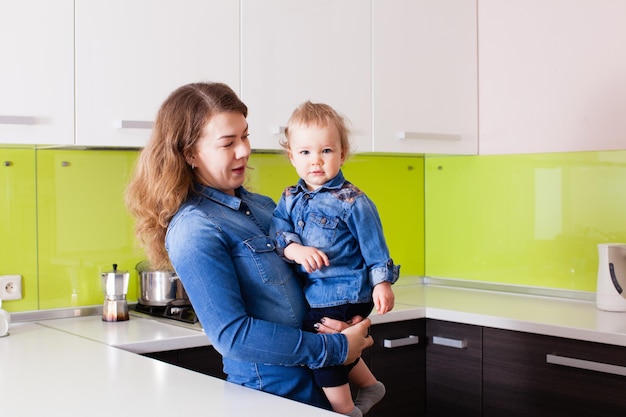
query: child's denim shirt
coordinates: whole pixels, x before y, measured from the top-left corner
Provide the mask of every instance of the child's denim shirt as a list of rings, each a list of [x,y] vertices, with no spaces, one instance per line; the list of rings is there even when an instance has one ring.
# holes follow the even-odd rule
[[[308,274],[302,266],[298,266],[298,271],[306,277],[305,294],[310,305],[314,308],[334,306],[347,303],[358,303],[372,301],[372,290],[375,285],[385,281],[393,284],[397,281],[399,274],[399,266],[393,264],[383,233],[382,225],[375,205],[362,191],[345,179],[341,171],[338,175],[316,190],[309,193],[304,182],[301,178],[297,185],[286,188],[275,210],[270,235],[275,238],[278,252],[283,257],[285,247],[292,242],[317,248],[325,252],[329,259],[330,265]]]

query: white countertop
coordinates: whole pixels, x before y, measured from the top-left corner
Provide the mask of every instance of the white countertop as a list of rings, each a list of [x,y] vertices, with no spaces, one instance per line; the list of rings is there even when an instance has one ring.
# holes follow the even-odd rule
[[[394,286],[396,297],[396,305],[393,311],[383,316],[373,314],[371,318],[373,324],[389,322],[423,317],[456,322],[581,340],[622,346],[626,347],[626,312],[611,312],[599,310],[594,301],[588,301],[527,294],[435,285]]]
[[[425,316],[429,318],[540,334],[615,345],[626,347],[626,312],[608,312],[597,309],[595,302],[510,293],[434,286],[427,286],[425,293]]]
[[[186,327],[179,326],[172,320],[158,320],[146,317],[136,317],[131,314],[130,319],[126,321],[114,322],[103,322],[100,315],[38,321],[41,325],[135,353],[146,353],[211,345],[205,333],[200,330],[193,330]]]
[[[11,323],[9,337],[0,338],[0,413],[7,416],[76,415],[109,416],[112,412],[161,414],[193,412],[193,415],[230,416],[249,416],[252,411],[258,416],[328,416],[336,414],[245,388],[136,354],[209,345],[210,341],[202,331],[178,326],[176,322],[133,316],[126,322],[103,322],[100,315]],[[626,347],[626,313],[615,313],[598,310],[594,302],[559,298],[434,285],[411,285],[395,285],[396,306],[392,312],[381,316],[374,314],[370,317],[374,324],[426,317],[463,323],[577,339]]]
[[[10,417],[37,416],[81,416],[108,417],[112,415],[248,417],[252,415],[263,417],[285,416],[328,417],[336,414],[255,390],[245,388],[208,376],[171,365],[35,323],[17,323],[10,326],[10,335],[0,339],[0,415]]]

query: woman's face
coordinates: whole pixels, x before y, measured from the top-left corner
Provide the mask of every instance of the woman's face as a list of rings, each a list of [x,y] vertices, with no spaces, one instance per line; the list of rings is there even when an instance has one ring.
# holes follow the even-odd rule
[[[248,160],[251,149],[248,139],[248,125],[246,119],[240,112],[224,112],[213,115],[205,127],[202,134],[194,146],[190,162],[195,165],[195,176],[200,183],[220,190],[227,194],[234,195],[234,190],[243,184]]]

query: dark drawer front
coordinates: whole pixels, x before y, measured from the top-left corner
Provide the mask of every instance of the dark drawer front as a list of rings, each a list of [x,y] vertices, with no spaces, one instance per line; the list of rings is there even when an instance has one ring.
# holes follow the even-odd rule
[[[480,416],[482,411],[482,328],[477,326],[434,320],[428,320],[427,325],[428,344],[426,358],[426,375],[427,383],[426,394],[427,416]]]
[[[375,325],[371,327],[370,332],[375,342],[374,346],[366,351],[363,357],[376,377],[386,385],[387,392],[383,400],[368,413],[368,417],[419,417],[425,415],[425,403],[424,399],[425,383],[425,319],[420,319]]]
[[[484,383],[484,408],[485,416],[585,416],[609,417],[626,415],[626,376],[585,369],[579,367],[597,367],[612,371],[626,371],[626,348],[621,347],[512,331],[484,328]]]

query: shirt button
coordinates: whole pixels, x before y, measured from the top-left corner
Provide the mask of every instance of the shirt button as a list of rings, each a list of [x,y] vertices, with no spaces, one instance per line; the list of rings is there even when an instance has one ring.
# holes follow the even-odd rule
[[[298,223],[297,223],[299,227],[303,227],[304,226],[304,222],[301,220],[299,220]]]
[[[327,220],[326,218],[322,218],[321,220],[321,224],[326,224]]]
[[[246,209],[245,214],[249,216],[251,213],[248,209],[247,211]]]

